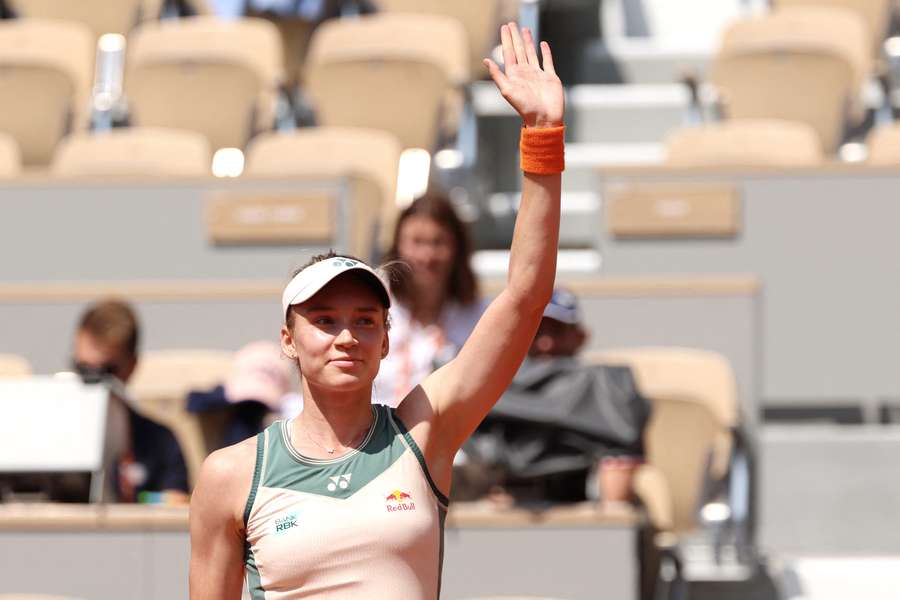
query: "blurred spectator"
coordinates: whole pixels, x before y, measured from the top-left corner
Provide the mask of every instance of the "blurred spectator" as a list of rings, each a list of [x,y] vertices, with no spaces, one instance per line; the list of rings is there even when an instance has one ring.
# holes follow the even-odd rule
[[[467,228],[457,215],[450,201],[442,195],[430,194],[415,201],[401,213],[397,221],[392,245],[385,258],[391,276],[390,289],[394,298],[390,313],[390,352],[382,362],[379,374],[375,381],[375,401],[396,407],[404,397],[430,373],[454,357],[470,334],[485,308],[485,303],[479,299],[477,281],[471,266],[472,246]]]
[[[151,492],[166,492],[166,502],[186,501],[188,488],[187,472],[183,456],[175,437],[170,430],[138,413],[129,403],[124,387],[135,370],[138,360],[139,326],[133,310],[127,303],[116,300],[107,300],[91,305],[81,317],[75,335],[73,353],[73,367],[86,382],[107,381],[111,389],[111,401],[109,405],[110,425],[107,434],[107,455],[112,462],[107,472],[112,494],[118,502],[131,502],[145,500]]]
[[[209,434],[207,441],[211,441],[210,451],[239,442],[258,433],[267,425],[266,418],[273,414],[279,415],[283,409],[286,397],[291,393],[292,381],[290,363],[282,359],[281,349],[272,342],[258,341],[246,345],[236,353],[230,374],[223,384],[210,391],[192,391],[188,396],[187,411],[200,415],[201,422],[212,426],[204,428],[204,433]]]
[[[470,497],[492,491],[495,498],[518,502],[574,502],[600,498],[605,504],[631,501],[633,472],[643,459],[643,432],[650,413],[649,403],[638,394],[630,369],[620,367],[603,367],[581,363],[575,356],[588,338],[581,321],[577,298],[568,290],[557,288],[548,304],[527,358],[505,394],[457,457],[460,486],[454,473],[454,489]]]

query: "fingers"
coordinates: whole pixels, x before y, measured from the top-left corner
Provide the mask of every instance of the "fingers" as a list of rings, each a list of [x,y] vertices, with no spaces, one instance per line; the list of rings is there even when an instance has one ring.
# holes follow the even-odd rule
[[[513,45],[510,29],[509,25],[502,25],[500,32],[503,58],[505,67],[516,64],[516,56]]]
[[[504,90],[507,85],[508,81],[505,75],[497,64],[493,60],[485,58],[483,62],[488,69],[491,77],[501,92]]]
[[[525,47],[517,26],[514,22],[511,22],[506,26],[511,36],[512,44],[517,62],[517,64],[527,64],[528,62],[525,51]]]
[[[539,68],[540,65],[536,51],[534,39],[531,30],[527,28],[523,28],[522,33],[526,56],[529,64]]]
[[[542,42],[540,44],[543,62],[543,70],[548,73],[556,75],[551,52],[549,44],[546,42]]]

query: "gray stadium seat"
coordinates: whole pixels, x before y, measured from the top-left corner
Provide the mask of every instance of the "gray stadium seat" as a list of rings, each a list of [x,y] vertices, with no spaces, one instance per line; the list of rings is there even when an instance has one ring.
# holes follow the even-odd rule
[[[497,38],[497,29],[500,13],[500,0],[480,0],[476,3],[456,0],[377,0],[378,9],[390,13],[401,13],[442,15],[457,19],[465,28],[468,44],[470,70],[473,75],[482,74],[486,76],[487,72],[482,63],[482,59],[490,54]]]
[[[312,38],[306,64],[307,90],[313,102],[319,124],[329,126],[376,128],[396,134],[404,147],[424,148],[430,151],[436,147],[440,120],[449,95],[469,80],[469,61],[465,28],[454,18],[432,15],[385,14],[326,22],[317,29]]]
[[[351,178],[352,194],[356,201],[354,215],[353,250],[359,256],[369,255],[373,245],[377,244],[384,248],[389,244],[397,211],[395,200],[398,168],[401,149],[398,140],[388,132],[366,129],[320,127],[302,129],[290,134],[264,134],[252,140],[247,152],[246,175],[273,176],[311,176],[334,177],[347,176]],[[373,222],[379,224],[377,233],[371,230]]]
[[[6,179],[16,177],[21,171],[21,155],[16,140],[10,135],[0,132],[0,179]]]
[[[69,136],[60,143],[52,164],[52,173],[57,176],[136,176],[147,175],[196,176],[200,177],[210,175],[211,156],[208,142],[204,136],[196,132],[167,129],[134,127],[115,129],[110,132],[89,134],[85,133]]]
[[[900,125],[896,124],[887,126],[878,127],[872,130],[868,138],[868,164],[880,166],[900,166]]]
[[[278,30],[270,23],[261,19],[221,20],[214,17],[192,17],[144,24],[131,33],[127,59],[125,88],[132,124],[191,130],[204,134],[209,140],[213,151],[223,147],[243,147],[255,131],[272,128],[277,96],[283,77],[282,52]]]
[[[19,17],[49,19],[77,22],[87,26],[98,37],[106,33],[114,33],[125,34],[142,20],[157,17],[163,0],[79,0],[75,1],[43,0],[5,0]]]
[[[194,390],[208,390],[222,383],[229,373],[234,353],[216,350],[178,350],[148,351],[142,355],[136,371],[129,384],[129,390],[137,402],[140,411],[170,428],[177,439],[185,459],[191,485],[195,482],[207,451],[199,423],[195,416],[186,411],[187,394]]]
[[[27,359],[17,355],[11,354],[0,354],[0,377],[5,378],[13,377],[17,378],[30,376],[33,372]]]
[[[846,9],[811,7],[792,7],[781,9],[772,14],[738,21],[724,33],[721,46],[711,70],[711,80],[719,91],[726,117],[794,120],[809,124],[818,132],[825,152],[832,152],[841,140],[845,124],[859,122],[863,115],[860,93],[872,67],[868,32],[862,19]]]
[[[41,165],[50,162],[56,143],[70,130],[83,128],[87,121],[94,52],[92,34],[84,25],[58,21],[21,19],[0,21],[0,100],[0,131],[10,135],[17,141],[24,165]]]
[[[787,167],[811,166],[820,164],[824,158],[816,131],[806,124],[800,122],[750,119],[734,119],[729,121],[697,127],[679,129],[669,135],[666,141],[666,164],[676,167],[745,167],[764,166]]]

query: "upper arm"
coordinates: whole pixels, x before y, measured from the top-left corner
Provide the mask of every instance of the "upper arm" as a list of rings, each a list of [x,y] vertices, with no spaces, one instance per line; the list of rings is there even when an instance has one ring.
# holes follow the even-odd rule
[[[190,566],[190,600],[240,600],[244,574],[244,558],[245,536],[243,528],[243,503],[249,494],[253,468],[253,458],[247,451],[255,449],[255,438],[218,451],[209,456],[204,463],[191,501],[190,514],[191,559]]]
[[[490,304],[458,356],[426,379],[422,387],[433,408],[433,416],[442,446],[449,452],[455,452],[475,429],[507,388],[527,353],[539,325],[543,308],[516,301],[509,292],[503,292]]]

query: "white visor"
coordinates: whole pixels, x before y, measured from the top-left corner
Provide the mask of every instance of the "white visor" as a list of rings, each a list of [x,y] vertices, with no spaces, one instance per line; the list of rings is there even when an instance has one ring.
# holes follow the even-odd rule
[[[290,281],[283,292],[282,301],[283,310],[282,315],[286,318],[290,306],[302,303],[309,299],[336,277],[348,271],[358,271],[369,275],[376,285],[374,286],[386,308],[390,308],[390,297],[387,287],[375,271],[367,265],[354,259],[339,256],[320,261],[304,269]]]

